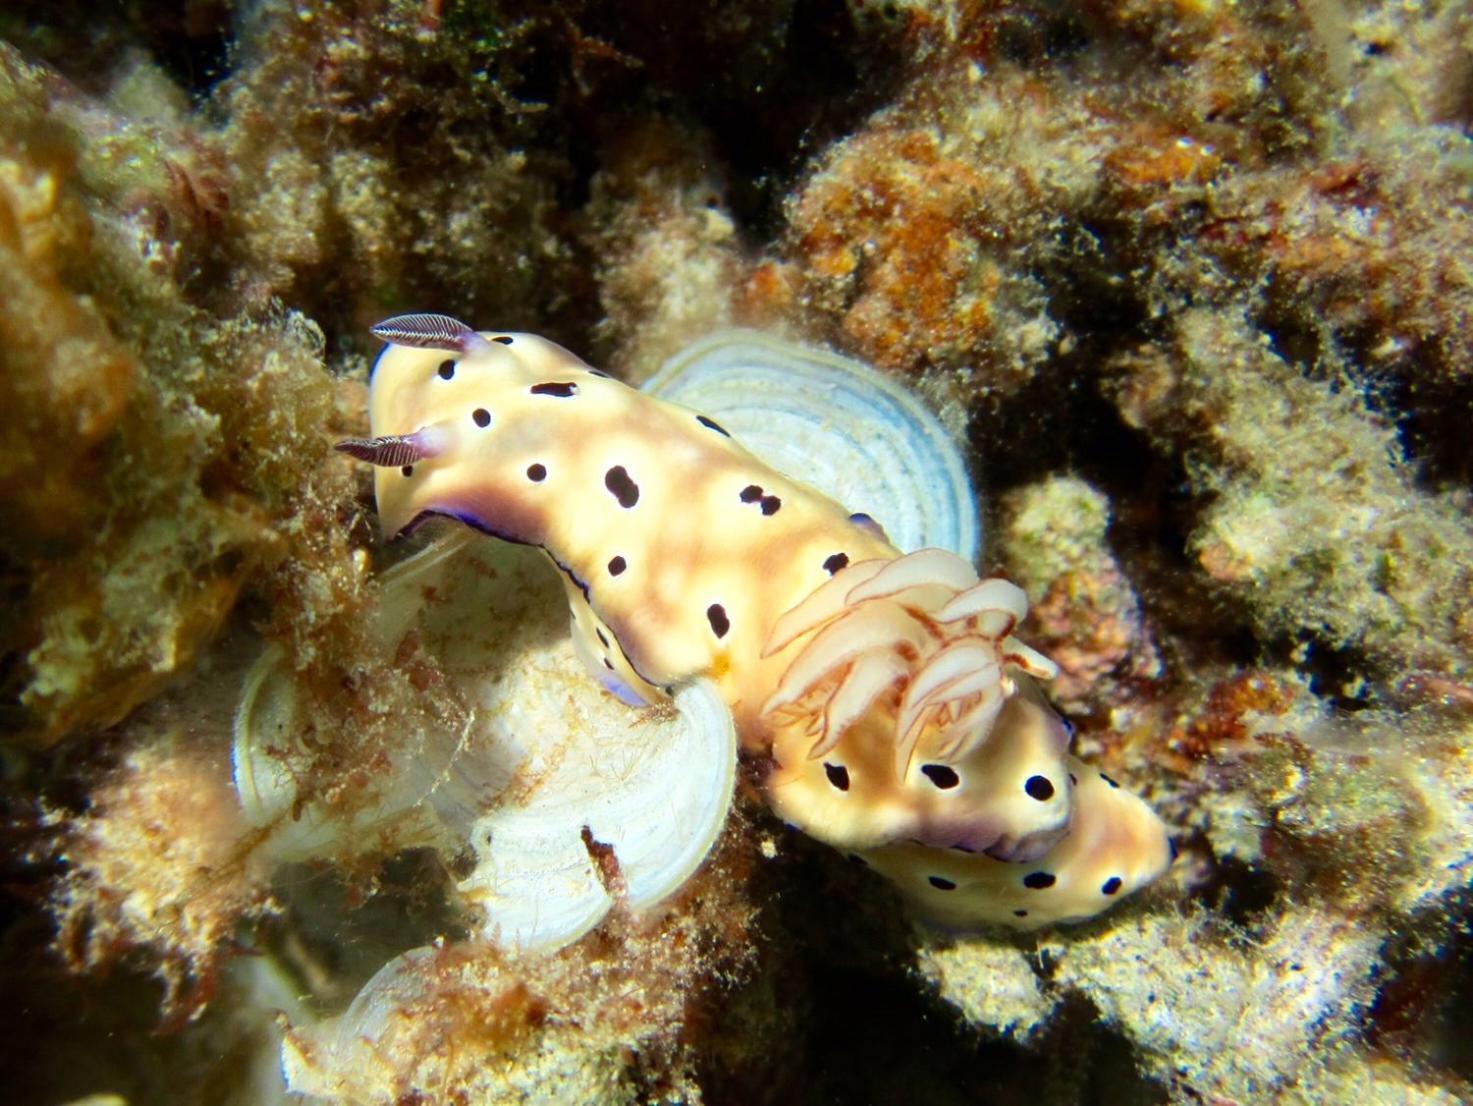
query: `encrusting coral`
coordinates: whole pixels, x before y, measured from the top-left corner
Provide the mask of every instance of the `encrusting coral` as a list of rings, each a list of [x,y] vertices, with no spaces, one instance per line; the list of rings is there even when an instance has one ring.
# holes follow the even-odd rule
[[[59,925],[58,943],[76,969],[97,970],[129,950],[139,950],[156,963],[164,993],[161,1005],[174,1018],[195,1017],[214,995],[224,954],[239,923],[259,920],[274,908],[266,871],[223,776],[222,752],[190,741],[178,722],[158,721],[150,738],[135,745],[108,780],[92,790],[90,809],[82,814],[54,810],[49,821],[70,874],[54,905]]]
[[[1189,542],[1207,576],[1241,599],[1263,634],[1315,638],[1334,648],[1364,650],[1382,669],[1423,669],[1454,675],[1464,673],[1473,650],[1473,545],[1465,524],[1466,494],[1439,494],[1419,488],[1395,433],[1343,379],[1306,379],[1232,311],[1196,310],[1181,314],[1170,349],[1125,354],[1116,364],[1113,389],[1128,423],[1173,439],[1185,458],[1194,490],[1211,501]]]
[[[3,188],[6,356],[6,472],[46,472],[44,481],[9,480],[6,495],[19,525],[6,555],[13,571],[34,573],[33,585],[7,619],[10,693],[26,710],[22,724],[39,742],[113,724],[178,676],[221,628],[246,583],[294,551],[318,565],[347,548],[324,532],[294,542],[283,528],[287,518],[318,496],[346,494],[345,480],[323,489],[300,477],[312,425],[325,429],[333,412],[332,388],[321,363],[321,336],[309,321],[281,310],[217,322],[192,307],[181,284],[180,253],[153,232],[170,199],[169,153],[153,153],[159,134],[90,106],[61,80],[6,50],[0,55],[6,160]],[[154,176],[115,169],[149,153]],[[41,452],[47,443],[67,442],[62,458],[47,461]],[[181,219],[169,221],[175,235],[192,233]],[[290,462],[282,447],[299,435]],[[108,127],[109,146],[90,133]]]
[[[591,183],[588,246],[600,260],[600,295],[607,312],[597,327],[597,338],[616,352],[619,361],[610,365],[636,385],[684,344],[737,321],[734,289],[740,285],[747,267],[719,179],[712,176],[699,133],[685,133],[668,123],[658,123],[621,135],[605,166]]]
[[[1037,643],[1060,669],[1049,690],[1064,707],[1122,699],[1130,685],[1161,678],[1164,667],[1140,601],[1120,563],[1106,543],[1110,520],[1108,497],[1077,477],[1055,476],[1014,490],[999,506],[1006,525],[997,538],[997,555],[1019,585],[1036,598],[1030,607]]]
[[[522,87],[547,39],[546,23],[497,4],[447,4],[437,28],[424,3],[333,4],[316,11],[270,2],[250,5],[241,12],[235,43],[242,63],[216,94],[231,123],[216,140],[232,176],[231,202],[222,217],[225,288],[229,301],[251,304],[276,295],[311,310],[316,318],[359,328],[433,290],[459,308],[506,319],[562,311],[576,277],[557,225],[557,194],[570,172],[564,153],[549,142],[565,125],[553,106]],[[411,147],[427,157],[404,159]]]

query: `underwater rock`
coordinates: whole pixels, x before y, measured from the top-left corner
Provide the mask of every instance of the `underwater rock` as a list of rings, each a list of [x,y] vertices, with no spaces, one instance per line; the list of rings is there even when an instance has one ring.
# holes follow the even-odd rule
[[[553,145],[564,123],[526,84],[549,43],[546,17],[498,3],[453,6],[442,21],[420,2],[348,3],[311,11],[270,0],[246,5],[236,14],[236,62],[213,96],[227,122],[218,137],[231,173],[230,203],[223,220],[224,277],[212,291],[231,311],[281,297],[333,328],[351,332],[391,306],[428,296],[489,317],[518,318],[559,307],[575,277],[558,217],[557,188],[571,172],[566,153]],[[417,148],[412,165],[402,154]]]
[[[413,950],[385,965],[339,1017],[287,1034],[283,1063],[289,1091],[317,1101],[393,1105],[420,1088],[454,1084],[460,1097],[479,1103],[582,1103],[591,1106],[623,1106],[637,1102],[635,1088],[616,1046],[599,1050],[576,1047],[576,1028],[543,1032],[547,1005],[513,977],[504,978],[490,961],[460,951],[428,948]],[[474,1048],[479,1072],[465,1070],[468,1047]]]
[[[180,176],[207,174],[210,162],[194,131],[175,120],[136,122],[83,95],[59,77],[0,44],[0,247],[5,253],[3,398],[8,404],[0,499],[17,523],[5,564],[26,582],[1,620],[8,698],[19,713],[14,726],[37,745],[112,725],[185,674],[196,657],[220,633],[241,594],[291,557],[286,574],[316,574],[311,598],[280,586],[281,614],[308,606],[327,623],[336,595],[323,586],[350,562],[341,527],[300,527],[306,514],[333,516],[349,496],[346,472],[317,472],[333,410],[332,383],[322,366],[322,333],[306,318],[280,309],[226,319],[203,314],[191,300],[197,241],[208,227],[179,192]]]
[[[743,976],[752,955],[752,908],[742,899],[743,866],[726,850],[688,884],[677,909],[637,922],[616,912],[593,936],[556,953],[527,953],[510,959],[482,941],[439,941],[394,957],[366,983],[342,1013],[326,1018],[294,1017],[282,1047],[289,1089],[331,1102],[396,1103],[417,1098],[487,1104],[648,1101],[642,1089],[661,1086],[669,1101],[698,1101],[701,1092],[694,1077],[692,1049],[701,1045],[703,1006],[729,980]],[[326,939],[339,940],[337,927]]]
[[[1051,693],[1063,707],[1115,704],[1127,696],[1127,686],[1161,678],[1165,667],[1135,590],[1110,548],[1106,534],[1111,522],[1108,496],[1075,476],[1054,476],[1011,491],[999,506],[1002,519],[996,550],[1014,580],[1036,598],[1030,607],[1035,639],[1061,670],[1050,686]]]
[[[1056,963],[1054,985],[1087,993],[1108,1025],[1117,1026],[1141,1052],[1145,1067],[1182,1096],[1221,1097],[1242,1102],[1264,1100],[1292,1086],[1349,1036],[1373,997],[1381,936],[1350,919],[1304,908],[1289,915],[1245,946],[1201,917],[1144,916],[1096,936],[1047,946]]]
[[[1026,955],[1012,944],[973,941],[957,943],[926,942],[920,949],[920,970],[946,1001],[956,1006],[964,1020],[975,1026],[985,1026],[996,1034],[1029,1042],[1041,1034],[1055,1016],[1061,997],[1049,989]]]
[[[713,158],[705,135],[663,120],[620,130],[612,142],[606,165],[593,178],[588,209],[587,247],[597,260],[596,278],[603,315],[594,328],[596,341],[610,350],[609,368],[636,385],[688,343],[737,321],[739,288],[749,267],[720,176],[712,172]]]
[[[977,390],[1009,391],[1025,385],[1062,333],[1036,278],[1014,263],[1013,242],[1031,237],[1038,190],[1066,199],[1093,185],[1095,174],[1083,122],[1031,110],[1038,98],[1021,86],[1014,96],[1000,88],[959,106],[965,114],[947,114],[935,100],[935,89],[973,81],[962,64],[937,83],[919,82],[900,103],[874,116],[860,132],[832,146],[787,203],[788,254],[797,262],[801,296],[861,354],[881,368],[907,372],[934,365],[969,368]],[[1008,152],[1027,148],[1027,157]],[[938,129],[938,115],[950,125]],[[1046,153],[1057,158],[1045,167]]]
[[[253,853],[251,835],[225,784],[221,752],[191,740],[188,724],[166,719],[154,720],[117,769],[91,791],[90,809],[80,815],[55,809],[47,816],[68,866],[50,905],[58,927],[56,945],[74,969],[102,973],[126,951],[142,952],[162,986],[162,1008],[177,1025],[197,1016],[212,996],[233,935],[241,922],[258,921],[275,911],[267,869]]]
[[[1333,648],[1361,650],[1379,670],[1462,672],[1473,654],[1473,554],[1460,495],[1420,489],[1393,427],[1374,414],[1358,391],[1307,378],[1264,343],[1239,310],[1185,312],[1175,322],[1174,347],[1123,356],[1115,364],[1113,390],[1125,419],[1193,459],[1188,469],[1195,492],[1207,501],[1190,544],[1203,571],[1245,609],[1262,635],[1317,638]]]

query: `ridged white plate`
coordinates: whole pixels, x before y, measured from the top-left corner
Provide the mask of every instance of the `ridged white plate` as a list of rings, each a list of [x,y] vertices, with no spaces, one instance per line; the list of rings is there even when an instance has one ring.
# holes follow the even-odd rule
[[[946,549],[975,564],[981,540],[980,522],[971,481],[962,454],[948,432],[916,396],[890,378],[857,361],[826,351],[799,346],[753,330],[730,330],[714,334],[681,350],[642,386],[645,392],[689,407],[719,422],[740,444],[785,475],[811,485],[854,512],[871,515],[903,553],[931,546]]]
[[[725,824],[734,785],[737,744],[730,712],[709,680],[678,688],[672,709],[633,709],[602,691],[576,656],[567,631],[567,607],[555,575],[535,551],[458,533],[386,572],[376,626],[391,656],[409,631],[446,679],[457,705],[469,709],[458,728],[421,723],[387,751],[393,767],[371,782],[371,792],[337,810],[313,803],[297,808],[293,750],[308,719],[282,654],[268,651],[249,678],[237,713],[234,756],[237,792],[252,823],[273,829],[265,848],[279,859],[347,857],[358,850],[427,844],[473,847],[477,865],[459,886],[466,900],[480,909],[484,934],[510,951],[547,950],[572,942],[597,923],[615,902],[591,854],[603,845],[611,849],[627,907],[637,913],[670,895],[696,870]]]

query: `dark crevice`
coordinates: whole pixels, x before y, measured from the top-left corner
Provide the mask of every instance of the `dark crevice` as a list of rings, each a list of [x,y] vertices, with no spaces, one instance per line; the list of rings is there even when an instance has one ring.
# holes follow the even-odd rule
[[[817,0],[737,6],[714,2],[674,5],[653,0],[637,0],[627,4],[592,6],[566,18],[570,69],[564,79],[589,90],[573,108],[572,158],[585,180],[600,166],[597,151],[627,129],[632,118],[664,117],[693,127],[710,138],[715,156],[712,175],[732,181],[724,199],[735,220],[757,241],[779,230],[782,196],[808,157],[855,127],[865,116],[888,101],[905,76],[898,37],[876,38],[861,34],[847,6],[837,0]]]
[[[1234,857],[1218,858],[1210,879],[1196,890],[1195,898],[1209,904],[1214,914],[1219,914],[1232,925],[1250,932],[1279,900],[1282,889],[1279,879],[1265,868],[1254,867]]]
[[[772,1046],[741,1051],[739,1065],[718,1047],[707,1053],[701,1077],[704,1099],[717,1106],[826,1106],[860,1102],[880,1106],[907,1106],[915,1102],[952,1106],[982,1102],[1027,1106],[1040,1100],[1139,1106],[1165,1101],[1160,1089],[1137,1072],[1132,1048],[1122,1037],[1106,1029],[1089,1003],[1068,996],[1043,1033],[1026,1048],[979,1030],[920,978],[913,934],[893,890],[880,878],[831,849],[792,834],[784,834],[781,858],[759,869],[755,900],[764,903],[764,930],[779,936],[766,941],[757,977],[727,1001],[703,1036],[714,1043],[730,1039],[755,1017],[779,1019]],[[980,939],[1009,942],[1004,930]],[[813,909],[818,900],[830,904],[830,909]]]
[[[1473,488],[1473,449],[1469,448],[1468,428],[1473,425],[1473,374],[1459,380],[1437,383],[1415,380],[1402,381],[1388,391],[1387,410],[1402,412],[1397,424],[1400,442],[1407,459],[1415,465],[1415,477],[1423,490],[1436,491],[1449,487]]]
[[[1466,926],[1454,930],[1445,942],[1431,948],[1415,933],[1386,953],[1386,973],[1366,1019],[1367,1042],[1379,1052],[1420,1069],[1433,1069],[1473,1083],[1473,935]]]
[[[231,0],[168,0],[158,3],[130,0],[101,4],[77,0],[21,0],[6,4],[0,15],[0,38],[13,43],[28,56],[45,62],[89,93],[101,94],[119,65],[132,55],[150,58],[197,103],[203,100],[229,69],[233,45]]]

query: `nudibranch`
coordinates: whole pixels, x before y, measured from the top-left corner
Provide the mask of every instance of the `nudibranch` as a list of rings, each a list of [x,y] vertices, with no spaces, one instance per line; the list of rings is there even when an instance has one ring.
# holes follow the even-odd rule
[[[1012,635],[1028,608],[1023,591],[1002,578],[981,579],[967,559],[939,547],[902,552],[877,523],[758,460],[710,415],[636,391],[551,342],[527,333],[478,332],[446,315],[406,315],[373,328],[387,343],[370,376],[370,438],[345,441],[338,448],[375,466],[375,490],[382,527],[392,537],[433,516],[449,516],[494,537],[541,548],[564,580],[578,653],[607,688],[631,702],[659,703],[696,678],[712,680],[730,709],[744,752],[771,762],[764,784],[770,805],[785,822],[868,863],[897,883],[926,913],[954,925],[997,921],[1025,928],[1090,916],[1161,874],[1171,860],[1165,827],[1147,805],[1069,755],[1069,730],[1032,682],[1054,675],[1053,664]]]

